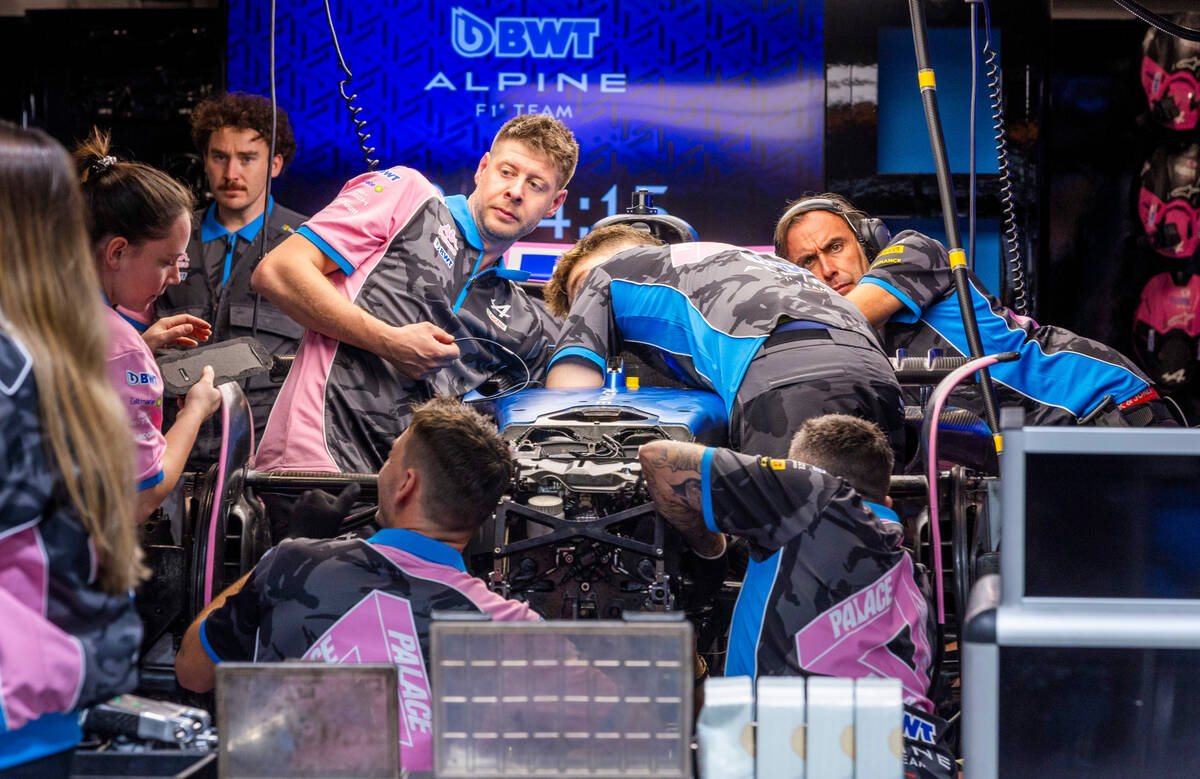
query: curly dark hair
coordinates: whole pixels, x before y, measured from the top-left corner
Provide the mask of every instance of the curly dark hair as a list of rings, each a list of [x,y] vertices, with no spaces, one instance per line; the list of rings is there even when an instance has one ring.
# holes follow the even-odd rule
[[[208,144],[212,133],[224,127],[253,130],[269,143],[271,128],[271,103],[267,97],[239,92],[235,92],[203,100],[192,111],[190,120],[192,137],[198,151],[204,156],[207,152]],[[287,166],[295,157],[297,146],[286,111],[281,107],[277,107],[277,119],[275,153],[283,156],[283,166]]]

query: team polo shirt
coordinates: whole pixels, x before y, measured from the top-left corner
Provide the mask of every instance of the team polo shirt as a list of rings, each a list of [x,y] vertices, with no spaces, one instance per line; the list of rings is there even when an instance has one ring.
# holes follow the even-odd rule
[[[187,248],[188,264],[181,267],[179,284],[169,285],[154,303],[154,315],[160,318],[188,313],[207,321],[213,329],[208,343],[217,343],[241,337],[254,337],[273,355],[293,355],[304,332],[303,328],[267,299],[256,294],[251,287],[251,279],[261,248],[268,253],[291,235],[307,217],[282,206],[269,197],[267,212],[231,234],[217,219],[217,203],[194,212],[191,236]],[[256,441],[260,441],[281,384],[265,372],[240,381],[252,411]],[[221,435],[219,414],[202,422],[187,462],[187,470],[204,470],[219,458]],[[167,406],[165,422],[169,428],[177,413],[172,406]]]
[[[258,336],[273,354],[293,353],[304,329],[266,299],[258,300],[257,323],[254,322],[255,295],[249,284],[260,246],[260,232],[266,229],[264,250],[268,253],[294,232],[307,217],[275,203],[273,198],[269,198],[266,212],[238,230],[230,233],[217,219],[217,203],[194,213],[192,231],[187,249],[188,265],[181,272],[180,284],[169,286],[155,302],[155,314],[159,317],[185,313],[202,318],[213,327],[213,342],[248,335],[257,328]]]
[[[854,678],[887,676],[902,681],[905,703],[932,713],[928,697],[934,629],[928,602],[917,585],[912,560],[900,545],[904,533],[893,511],[864,501],[845,481],[818,468],[795,461],[750,456],[723,449],[706,449],[701,463],[703,515],[709,529],[741,537],[749,541],[751,558],[732,619],[725,675],[822,675]]]
[[[164,476],[162,461],[166,451],[166,440],[161,431],[163,412],[163,383],[153,354],[140,335],[119,312],[106,305],[105,314],[108,331],[107,368],[109,379],[129,418],[132,428],[135,447],[135,474],[139,491],[151,488],[161,482]]]
[[[96,586],[97,562],[92,543],[66,490],[55,462],[50,458],[38,398],[31,354],[14,336],[4,331],[0,323],[0,482],[0,770],[72,748],[81,740],[77,709],[130,690],[137,683],[136,658],[143,630],[130,594],[108,594]]]
[[[874,332],[858,310],[810,273],[776,257],[721,243],[687,243],[664,246],[641,246],[622,251],[592,270],[574,300],[551,363],[567,357],[583,357],[605,371],[606,359],[626,348],[689,386],[718,393],[729,412],[750,362],[779,322],[802,319],[826,327],[854,331],[877,343]]]
[[[989,369],[1000,404],[1018,404],[1026,408],[1028,425],[1067,424],[1095,409],[1108,394],[1117,405],[1153,395],[1150,380],[1117,350],[1058,327],[1040,326],[1032,319],[1012,313],[990,294],[975,276],[968,271],[972,306],[977,320],[984,354],[1014,351],[1021,355],[1017,361],[992,365]],[[963,356],[970,354],[947,252],[939,242],[914,231],[904,231],[879,253],[859,283],[878,285],[904,304],[883,329],[884,342],[889,354],[900,347],[922,356],[932,347]]]
[[[242,589],[206,618],[199,630],[202,645],[212,661],[279,661],[291,658],[338,663],[395,663],[399,672],[402,765],[409,770],[431,769],[431,702],[428,669],[431,615],[436,609],[490,614],[493,621],[536,621],[540,619],[527,605],[500,597],[467,573],[460,553],[452,547],[412,531],[394,528],[381,530],[369,539],[286,540],[268,552],[255,567]]]
[[[387,457],[392,441],[406,426],[411,404],[437,394],[460,398],[496,374],[523,382],[526,370],[507,352],[520,356],[535,379],[544,372],[554,340],[535,304],[515,282],[529,274],[504,268],[503,262],[482,268],[483,244],[464,196],[444,197],[417,171],[398,167],[360,175],[346,184],[338,198],[297,230],[338,266],[327,278],[342,295],[375,317],[395,327],[429,321],[457,338],[485,338],[488,342],[459,340],[460,358],[425,382],[409,379],[377,355],[309,330],[304,336],[267,428],[255,462],[258,469],[376,472]]]

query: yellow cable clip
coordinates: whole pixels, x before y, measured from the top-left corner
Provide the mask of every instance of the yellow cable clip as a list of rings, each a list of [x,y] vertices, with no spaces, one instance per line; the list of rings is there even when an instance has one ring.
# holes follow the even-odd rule
[[[1002,435],[998,433],[993,436],[995,447],[997,454],[1002,453]]]
[[[920,88],[923,90],[927,88],[936,89],[935,76],[933,69],[930,68],[926,69],[922,69],[918,71],[918,80]]]
[[[961,249],[954,249],[949,252],[949,257],[950,265],[952,269],[966,264],[966,259],[965,252]]]

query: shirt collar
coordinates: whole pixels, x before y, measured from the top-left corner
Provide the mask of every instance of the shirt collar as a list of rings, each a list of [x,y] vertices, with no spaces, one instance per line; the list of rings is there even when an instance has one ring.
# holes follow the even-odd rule
[[[445,198],[445,202],[460,230],[471,246],[481,251],[483,250],[483,244],[469,207],[468,198],[463,195],[454,195]]]
[[[219,238],[225,238],[231,234],[226,228],[217,221],[216,215],[217,203],[213,202],[206,211],[201,224],[201,242],[206,243]],[[264,214],[260,214],[256,219],[236,231],[236,235],[248,241],[252,241],[256,238],[266,216],[270,214],[273,209],[273,196],[269,196],[266,210]]]
[[[890,508],[883,505],[864,500],[863,503],[872,510],[875,515],[882,521],[887,522],[893,522],[899,524],[899,519],[897,514]]]
[[[483,251],[483,244],[469,207],[468,197],[462,195],[455,195],[444,198],[445,202],[460,230],[470,245],[481,252]],[[519,282],[529,280],[531,272],[508,269],[505,265],[505,259],[502,254],[497,260],[496,264],[479,274],[494,272],[497,276]]]
[[[461,571],[467,572],[461,553],[449,545],[411,530],[396,528],[386,528],[379,531],[366,541],[370,543],[389,546],[408,553],[428,562],[453,567]]]

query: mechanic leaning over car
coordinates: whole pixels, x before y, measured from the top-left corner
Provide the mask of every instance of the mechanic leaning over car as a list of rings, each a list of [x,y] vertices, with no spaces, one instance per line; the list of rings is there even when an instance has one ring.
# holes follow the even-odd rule
[[[256,469],[373,473],[381,467],[395,438],[408,426],[412,405],[435,395],[460,397],[497,375],[525,379],[525,372],[507,352],[516,353],[537,379],[544,372],[555,336],[543,311],[515,282],[529,274],[505,268],[501,254],[561,207],[578,158],[578,143],[565,125],[545,115],[521,115],[504,124],[477,166],[472,195],[445,197],[417,171],[401,167],[362,174],[347,183],[338,197],[268,255],[254,272],[252,286],[307,329],[256,454]]]
[[[645,232],[622,224],[592,230],[558,261],[545,293],[551,312],[567,317],[546,382],[548,388],[597,387],[603,385],[607,359],[627,348],[688,385],[720,394],[729,415],[729,442],[735,450],[774,457],[785,457],[792,434],[806,418],[839,411],[876,422],[885,431],[897,455],[903,454],[904,434],[900,388],[875,334],[859,311],[814,277],[770,255],[719,243],[685,243],[666,246]]]
[[[919,356],[936,347],[948,354],[970,355],[946,249],[938,242],[916,231],[904,231],[893,239],[879,220],[872,219],[835,193],[797,200],[780,218],[774,235],[778,255],[814,273],[860,309],[873,326],[880,329],[888,355],[902,347]],[[997,364],[989,368],[1000,404],[1018,404],[1025,408],[1027,425],[1178,426],[1176,420],[1147,377],[1126,358],[1112,348],[1057,327],[1043,326],[1004,307],[969,270],[971,296],[984,354],[1012,351],[1021,353],[1018,361]],[[981,415],[983,406],[975,386],[955,393],[955,403]]]

